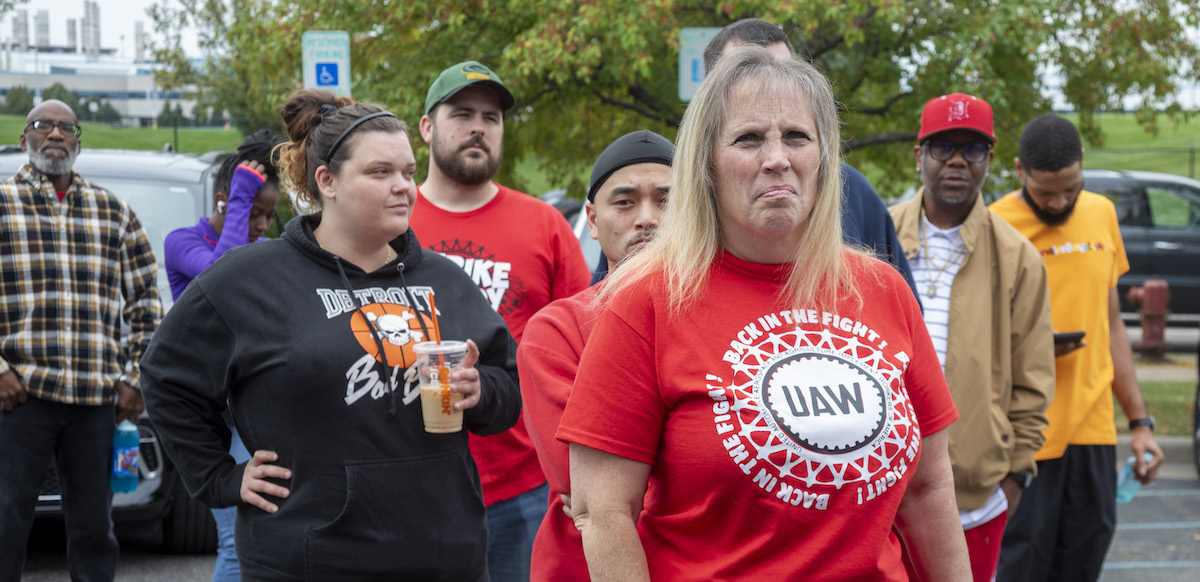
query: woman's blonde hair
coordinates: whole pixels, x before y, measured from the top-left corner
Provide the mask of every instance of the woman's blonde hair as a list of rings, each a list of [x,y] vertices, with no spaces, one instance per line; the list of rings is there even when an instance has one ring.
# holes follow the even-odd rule
[[[795,59],[777,59],[764,48],[748,46],[728,51],[707,76],[682,118],[672,170],[672,185],[668,206],[653,243],[627,260],[609,276],[600,296],[602,300],[617,290],[654,272],[663,272],[671,311],[678,313],[704,293],[710,268],[721,250],[722,227],[714,176],[714,150],[730,109],[739,105],[728,102],[734,88],[744,83],[755,83],[759,93],[784,93],[796,99],[807,99],[816,128],[820,159],[817,174],[817,193],[804,236],[794,252],[794,265],[781,294],[781,300],[794,307],[830,308],[839,297],[859,298],[845,260],[856,253],[842,243],[841,212],[842,174],[840,164],[840,130],[836,103],[828,80],[811,64]]]

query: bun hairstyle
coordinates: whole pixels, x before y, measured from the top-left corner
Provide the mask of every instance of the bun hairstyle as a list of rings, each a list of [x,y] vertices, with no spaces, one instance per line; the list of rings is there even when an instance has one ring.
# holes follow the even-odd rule
[[[315,171],[324,164],[332,174],[338,174],[343,163],[353,155],[355,142],[353,137],[364,132],[375,131],[393,133],[409,133],[406,124],[377,105],[357,102],[348,97],[339,97],[328,91],[305,89],[294,92],[278,110],[290,140],[279,146],[279,171],[285,182],[296,192],[297,200],[300,204],[321,208],[321,199],[315,178]]]

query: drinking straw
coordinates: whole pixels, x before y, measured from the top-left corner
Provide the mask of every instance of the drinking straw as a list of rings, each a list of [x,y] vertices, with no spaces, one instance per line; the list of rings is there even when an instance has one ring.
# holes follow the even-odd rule
[[[437,313],[434,296],[431,292],[429,296],[429,302],[432,316],[434,331],[438,345],[442,344],[441,336],[439,326]]]

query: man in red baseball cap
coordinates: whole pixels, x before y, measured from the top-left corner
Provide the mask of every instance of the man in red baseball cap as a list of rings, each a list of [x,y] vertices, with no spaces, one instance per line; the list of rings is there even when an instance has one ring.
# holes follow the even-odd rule
[[[923,186],[914,198],[890,209],[922,300],[924,318],[961,418],[949,428],[950,452],[960,519],[965,531],[974,581],[989,582],[995,573],[1006,522],[1035,473],[1034,454],[1043,443],[1042,431],[1047,425],[1046,409],[1054,389],[1054,354],[1046,271],[1040,255],[1022,234],[988,210],[981,194],[996,143],[992,109],[985,100],[960,92],[931,99],[924,108],[914,157]]]

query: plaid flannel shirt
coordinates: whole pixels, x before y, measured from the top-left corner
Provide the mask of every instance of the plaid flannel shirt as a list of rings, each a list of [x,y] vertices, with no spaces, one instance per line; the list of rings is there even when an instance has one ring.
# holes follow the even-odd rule
[[[115,382],[123,380],[135,388],[139,377],[138,363],[163,312],[156,288],[156,264],[146,233],[128,204],[75,173],[61,203],[50,179],[27,163],[13,176],[0,183],[0,374],[13,369],[33,397],[65,403],[97,406],[113,403]],[[130,333],[122,350],[121,316],[130,324]]]

